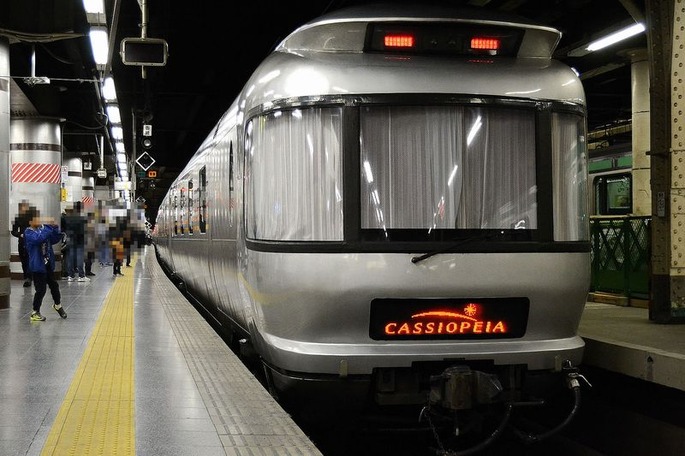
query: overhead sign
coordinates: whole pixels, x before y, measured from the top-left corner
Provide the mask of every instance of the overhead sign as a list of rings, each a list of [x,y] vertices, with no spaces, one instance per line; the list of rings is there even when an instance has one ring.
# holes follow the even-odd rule
[[[168,45],[165,39],[151,38],[130,38],[124,38],[121,42],[120,53],[122,61],[125,65],[145,66],[165,66],[167,61],[168,51]]]

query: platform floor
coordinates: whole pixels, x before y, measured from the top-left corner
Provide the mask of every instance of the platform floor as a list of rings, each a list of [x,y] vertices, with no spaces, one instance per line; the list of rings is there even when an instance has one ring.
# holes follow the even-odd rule
[[[0,310],[0,456],[34,455],[210,455],[318,455],[322,454],[272,398],[161,271],[150,246],[134,258],[133,267],[123,269],[124,277],[113,278],[111,267],[93,267],[96,276],[86,283],[60,281],[62,301],[69,318],[61,319],[53,309],[49,292],[42,303],[46,322],[29,322],[33,288],[22,288],[22,281],[12,281],[9,309]],[[685,391],[685,325],[662,325],[648,321],[648,309],[587,302],[579,332],[586,342],[585,363]]]
[[[648,308],[616,306],[617,305],[588,302],[583,313],[579,333],[585,341],[586,345],[583,363],[685,391],[685,324],[659,324],[649,320],[649,312]]]
[[[35,455],[203,455],[321,455],[319,451],[164,275],[156,261],[153,249],[149,247],[136,257],[131,268],[122,268],[125,276],[114,278],[111,267],[94,266],[92,281],[83,283],[60,281],[62,301],[68,317],[62,320],[53,309],[50,294],[46,294],[41,311],[48,319],[43,322],[29,322],[33,288],[22,288],[22,281],[12,281],[10,308],[0,312],[0,456]]]

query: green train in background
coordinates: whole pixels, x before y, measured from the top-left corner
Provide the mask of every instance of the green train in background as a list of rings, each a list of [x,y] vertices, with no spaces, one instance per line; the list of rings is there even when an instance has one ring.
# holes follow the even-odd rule
[[[630,121],[624,121],[589,133],[589,161],[588,165],[590,193],[590,214],[594,216],[612,216],[628,215],[633,212],[632,183],[632,164],[631,125]]]
[[[650,294],[650,279],[649,270],[651,239],[650,231],[651,217],[635,215],[633,202],[632,149],[632,130],[630,120],[613,123],[603,128],[592,130],[588,135],[588,182],[592,252],[591,283],[591,300],[605,293],[613,294],[621,305],[634,305],[645,306]]]

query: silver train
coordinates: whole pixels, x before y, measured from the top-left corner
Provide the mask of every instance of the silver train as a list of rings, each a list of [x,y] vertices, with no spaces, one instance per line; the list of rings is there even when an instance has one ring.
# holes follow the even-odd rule
[[[485,404],[524,402],[537,379],[562,377],[575,384],[585,342],[576,333],[590,284],[587,182],[585,91],[574,71],[550,57],[561,36],[557,30],[520,20],[421,6],[345,8],[309,22],[288,35],[260,65],[173,184],[160,207],[152,238],[161,262],[223,329],[261,359],[273,393],[285,398],[298,392],[327,396],[334,391],[360,395],[382,405],[423,403],[450,410],[474,409]]]

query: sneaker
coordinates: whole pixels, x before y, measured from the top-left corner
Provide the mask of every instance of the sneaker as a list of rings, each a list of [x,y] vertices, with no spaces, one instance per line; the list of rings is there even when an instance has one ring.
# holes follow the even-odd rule
[[[27,279],[27,280],[24,281],[23,286],[24,287],[30,287],[32,285],[32,281]]]
[[[79,282],[86,282],[90,281],[90,278],[86,277],[80,277],[76,280]]]
[[[39,313],[41,312],[35,312],[34,310],[30,316],[30,321],[45,321],[46,319],[47,318],[43,316]]]
[[[87,275],[85,276],[95,276],[96,274],[91,272],[89,272],[85,274]]]
[[[57,304],[53,304],[53,308],[56,312],[57,311],[61,318],[66,319],[67,317],[67,315],[64,309],[60,304],[58,308],[58,306]]]
[[[68,282],[72,282],[76,280],[75,277],[68,276],[67,279]]]

